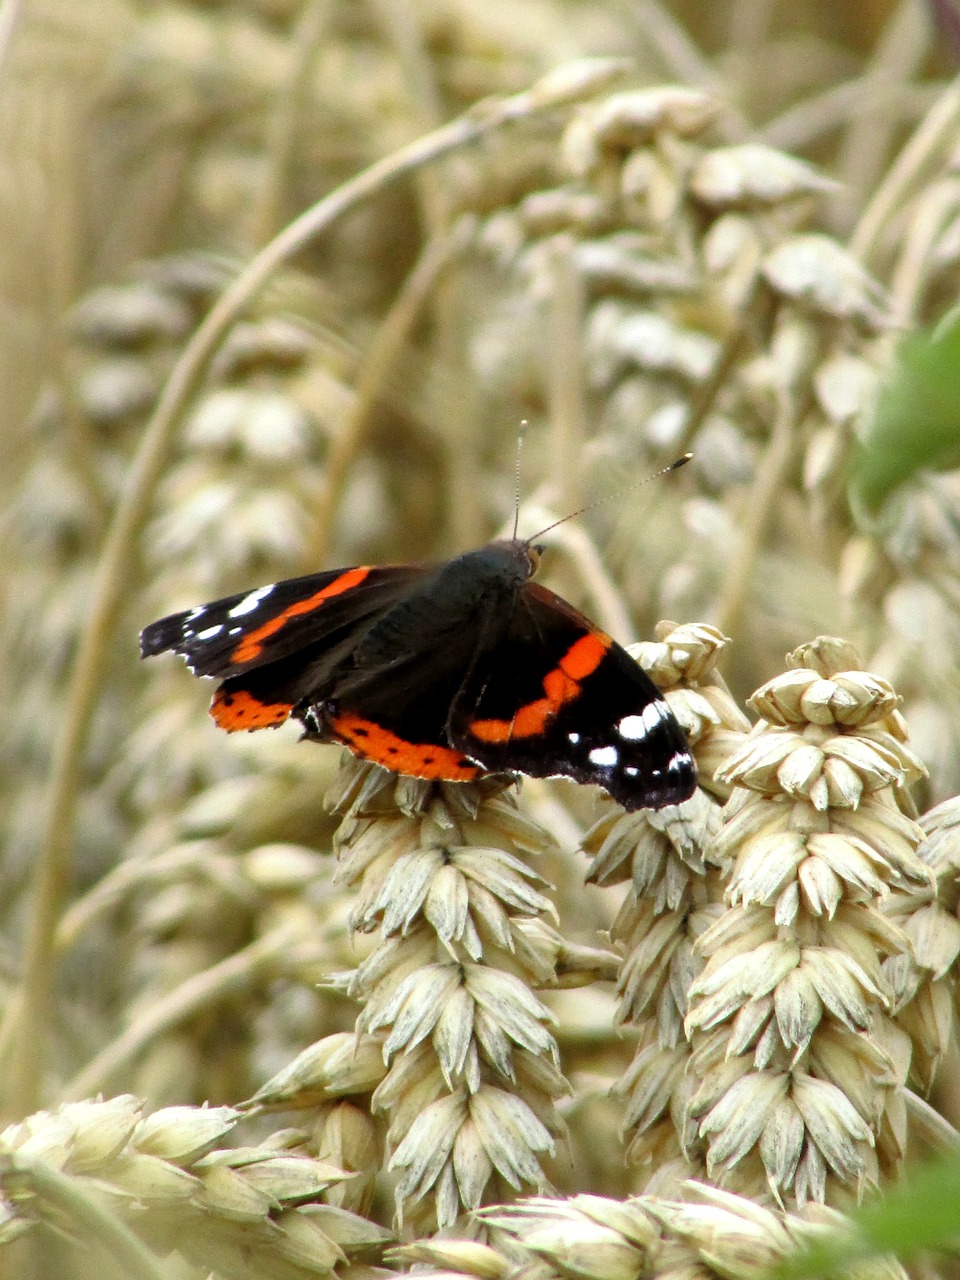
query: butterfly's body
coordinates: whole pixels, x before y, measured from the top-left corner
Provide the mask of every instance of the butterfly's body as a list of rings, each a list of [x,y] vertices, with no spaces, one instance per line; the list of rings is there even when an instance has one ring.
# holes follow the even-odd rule
[[[228,731],[275,726],[292,716],[303,722],[308,738],[344,744],[359,756],[412,776],[467,781],[486,771],[519,771],[535,776],[566,776],[604,786],[625,808],[660,807],[686,799],[695,788],[695,768],[681,730],[655,687],[626,652],[563,599],[531,580],[539,558],[536,550],[520,540],[503,540],[434,566],[355,567],[289,580],[164,618],[144,629],[141,644],[144,657],[169,650],[182,654],[196,673],[221,679],[210,713]]]

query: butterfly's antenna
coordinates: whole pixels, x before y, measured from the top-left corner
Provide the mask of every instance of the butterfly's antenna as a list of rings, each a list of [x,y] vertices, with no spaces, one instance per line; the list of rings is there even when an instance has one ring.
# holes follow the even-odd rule
[[[520,507],[521,485],[521,458],[524,433],[529,425],[527,420],[523,419],[520,423],[517,442],[515,473],[515,512],[512,538],[515,542],[517,537]]]
[[[539,531],[526,540],[527,544],[531,543],[553,529],[611,500],[660,478],[679,469],[692,459],[693,454],[688,452],[675,460],[669,465],[639,481],[626,486],[616,493],[607,495],[576,510],[560,518]]]

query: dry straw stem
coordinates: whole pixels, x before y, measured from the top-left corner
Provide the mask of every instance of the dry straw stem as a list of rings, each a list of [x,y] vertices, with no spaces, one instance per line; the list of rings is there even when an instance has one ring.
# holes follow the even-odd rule
[[[556,236],[551,264],[552,284],[551,295],[548,388],[548,419],[553,425],[553,486],[561,510],[572,511],[583,505],[582,470],[578,464],[588,438],[586,392],[583,363],[582,334],[585,302],[583,281],[573,259],[574,242],[572,236]]]
[[[758,307],[762,307],[762,294],[758,278],[746,290],[739,309],[739,313],[727,330],[715,358],[712,369],[703,384],[692,392],[682,434],[677,441],[678,453],[687,450],[706,421],[720,394],[749,345],[750,331],[754,324]]]
[[[264,1044],[286,1059],[303,1043],[303,1019],[320,1018],[322,1026],[338,1025],[348,1011],[312,991],[317,979],[332,967],[352,961],[344,924],[345,907],[328,882],[333,869],[328,847],[334,824],[317,813],[317,804],[336,767],[336,754],[273,741],[264,743],[273,767],[265,773],[250,772],[207,788],[178,815],[172,834],[169,811],[158,812],[143,830],[136,873],[115,872],[75,911],[64,912],[64,925],[94,930],[93,939],[127,921],[128,940],[115,944],[126,962],[118,965],[117,984],[126,997],[119,1027],[110,1018],[89,1057],[72,1068],[69,1090],[102,1088],[107,1075],[159,1103],[187,1097],[242,1098],[261,1077]],[[178,837],[181,841],[156,857],[142,856]],[[89,949],[92,938],[74,933],[73,943]],[[298,835],[309,844],[276,839],[285,825],[287,837]]]
[[[176,1252],[195,1267],[256,1280],[301,1280],[330,1274],[336,1266],[380,1248],[390,1237],[386,1231],[348,1211],[324,1203],[324,1198],[350,1175],[323,1162],[285,1149],[282,1144],[224,1149],[217,1146],[242,1117],[232,1108],[169,1107],[145,1116],[143,1105],[128,1094],[107,1100],[64,1104],[53,1113],[39,1112],[0,1133],[0,1188],[5,1212],[0,1238],[5,1244],[39,1223],[51,1224],[73,1247],[111,1254],[131,1276],[155,1278],[161,1274],[156,1257]]]
[[[507,99],[484,102],[450,123],[379,161],[299,216],[262,249],[213,306],[177,361],[144,434],[97,565],[87,622],[82,632],[53,756],[39,844],[27,932],[22,986],[18,997],[9,1003],[6,1018],[16,1020],[16,1036],[7,1027],[0,1040],[12,1048],[5,1107],[19,1115],[30,1111],[41,1087],[44,1040],[52,1009],[52,943],[63,902],[73,842],[80,783],[91,718],[100,691],[117,613],[136,552],[138,535],[160,479],[179,423],[226,333],[279,266],[370,196],[451,152],[473,144],[494,131],[537,114],[552,111],[595,92],[622,70],[622,64],[599,61],[559,69],[529,91]]]
[[[355,461],[363,448],[379,395],[438,281],[462,249],[465,235],[469,229],[466,223],[461,223],[446,233],[441,233],[429,240],[386,315],[367,354],[356,388],[355,399],[343,428],[331,441],[324,468],[323,485],[317,501],[315,520],[316,533],[307,558],[322,564],[329,548],[339,502]]]
[[[588,983],[607,967],[607,954],[568,946],[548,921],[556,915],[544,882],[526,863],[526,855],[550,849],[552,843],[519,809],[496,777],[474,784],[433,784],[395,778],[379,768],[347,759],[329,800],[344,816],[336,838],[338,878],[358,893],[351,915],[354,928],[379,935],[377,945],[353,973],[340,976],[338,985],[363,1004],[357,1031],[380,1040],[387,1073],[372,1097],[373,1109],[388,1114],[388,1168],[397,1173],[395,1193],[398,1214],[425,1229],[449,1227],[464,1209],[476,1209],[496,1186],[500,1195],[526,1184],[542,1189],[548,1185],[540,1161],[563,1128],[554,1105],[566,1089],[550,1024],[554,1019],[532,988]]]
[[[873,102],[869,82],[862,76],[826,89],[787,107],[782,113],[762,126],[758,136],[770,145],[787,150],[803,150],[858,116],[869,115]],[[896,112],[903,123],[911,123],[927,112],[932,100],[940,97],[941,87],[909,83],[890,87],[887,92],[888,106],[891,113]]]
[[[397,5],[388,0],[373,0],[372,8],[383,32],[392,47],[402,71],[404,86],[412,104],[415,126],[425,131],[435,129],[443,117],[443,98],[426,39],[424,15],[409,4]],[[449,191],[430,171],[420,175],[419,183],[425,219],[431,235],[440,234],[448,221]]]
[[[935,273],[935,257],[945,231],[955,219],[960,208],[960,181],[951,175],[931,184],[921,195],[903,238],[903,244],[892,276],[891,293],[893,316],[897,328],[888,335],[887,344],[892,352],[899,340],[903,329],[918,322],[921,316],[924,293]]]
[[[251,219],[251,240],[255,246],[270,240],[280,220],[285,188],[294,159],[299,118],[309,86],[310,74],[333,10],[333,0],[306,0],[297,19],[292,38],[294,64],[277,95],[269,117],[264,152],[267,161],[266,172]]]
[[[263,980],[264,973],[276,969],[298,938],[297,929],[281,927],[188,978],[176,988],[150,1004],[121,1035],[104,1047],[75,1078],[63,1087],[62,1094],[66,1099],[81,1099],[96,1093],[113,1083],[157,1040],[201,1011],[215,1005],[231,994],[243,991]]]
[[[950,146],[960,120],[960,81],[956,80],[945,92],[939,96],[884,176],[859,219],[849,242],[851,251],[869,267],[881,248],[880,240],[896,212],[941,161],[943,149]]]
[[[782,398],[773,423],[772,434],[756,473],[739,531],[736,551],[726,570],[716,610],[716,624],[719,632],[736,634],[739,630],[750,592],[754,586],[756,565],[777,508],[788,472],[796,457],[799,425],[793,407]]]
[[[87,934],[99,920],[107,916],[141,887],[148,889],[166,879],[189,873],[196,863],[196,851],[188,844],[174,847],[148,859],[129,859],[120,863],[92,887],[88,893],[71,903],[60,918],[55,938],[56,956],[61,956]]]
[[[875,107],[869,115],[854,116],[847,125],[837,159],[837,176],[843,185],[835,200],[844,213],[843,225],[849,226],[852,213],[860,209],[886,168],[891,142],[899,123],[895,113],[886,107],[889,89],[911,79],[928,54],[933,32],[928,14],[910,0],[902,0],[896,7],[872,53],[863,75],[864,86]]]

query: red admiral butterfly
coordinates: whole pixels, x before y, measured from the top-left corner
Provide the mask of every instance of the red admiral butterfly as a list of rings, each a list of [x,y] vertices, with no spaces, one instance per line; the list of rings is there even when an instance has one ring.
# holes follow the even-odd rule
[[[627,652],[560,596],[530,580],[539,562],[539,548],[515,539],[494,542],[442,564],[347,568],[291,579],[216,601],[151,623],[141,634],[142,657],[173,651],[184,656],[195,674],[222,679],[210,711],[227,732],[277,726],[293,715],[304,725],[306,738],[345,745],[356,755],[399,773],[430,779],[469,781],[484,771],[517,771],[535,776],[565,776],[604,787],[624,808],[660,807],[681,802],[694,792],[697,772],[682,731],[656,687]]]

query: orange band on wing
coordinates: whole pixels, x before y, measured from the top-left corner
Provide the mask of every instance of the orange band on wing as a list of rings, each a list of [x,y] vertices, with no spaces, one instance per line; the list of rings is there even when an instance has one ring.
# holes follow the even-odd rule
[[[550,721],[566,703],[574,700],[580,693],[581,681],[597,670],[612,641],[602,633],[591,632],[578,639],[543,680],[544,697],[522,706],[511,720],[489,719],[473,721],[468,727],[471,735],[482,741],[494,743],[508,742],[512,739],[534,737],[543,733]]]
[[[479,767],[456,750],[440,745],[408,742],[373,722],[352,713],[343,713],[330,719],[324,726],[325,735],[341,742],[360,758],[375,762],[394,772],[420,778],[466,781],[476,778],[480,772]]]
[[[575,642],[560,661],[559,668],[568,676],[577,681],[583,680],[596,670],[611,647],[612,641],[604,632],[588,632]]]
[[[230,691],[221,687],[215,694],[209,712],[220,727],[229,732],[279,726],[287,720],[293,708],[293,703],[264,703],[245,690]]]
[[[239,665],[259,657],[263,650],[263,642],[283,628],[290,619],[313,612],[327,600],[359,585],[370,574],[370,567],[362,566],[343,573],[322,589],[306,599],[294,603],[280,613],[272,617],[258,628],[244,636],[231,655],[230,663]]]

